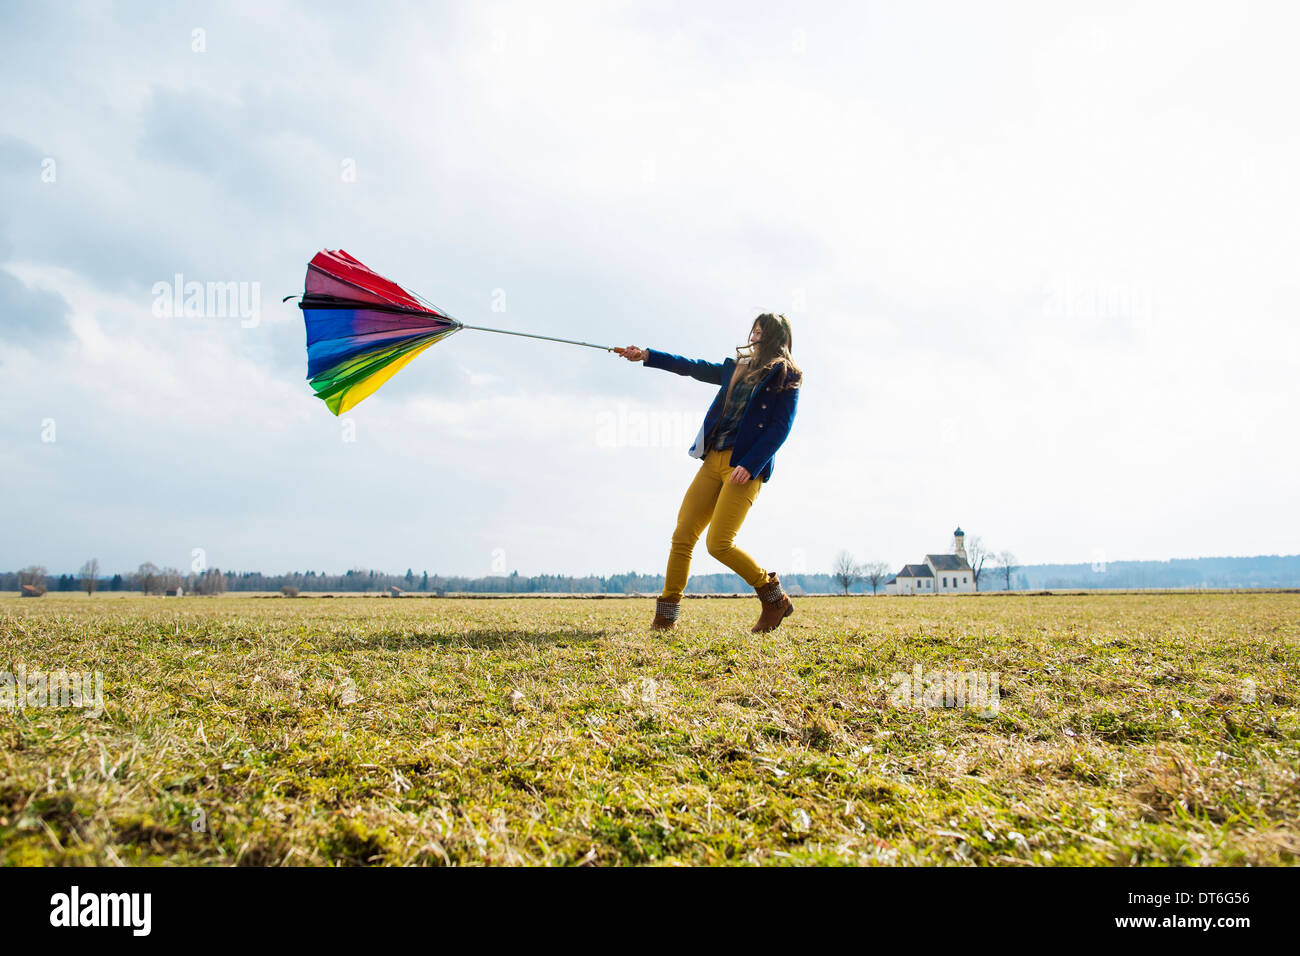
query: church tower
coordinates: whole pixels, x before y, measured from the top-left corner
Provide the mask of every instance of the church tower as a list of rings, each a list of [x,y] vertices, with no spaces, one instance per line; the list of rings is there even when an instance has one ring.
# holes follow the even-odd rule
[[[961,528],[958,526],[954,533],[954,553],[961,560],[966,561],[967,557],[965,549],[964,540],[965,535]]]

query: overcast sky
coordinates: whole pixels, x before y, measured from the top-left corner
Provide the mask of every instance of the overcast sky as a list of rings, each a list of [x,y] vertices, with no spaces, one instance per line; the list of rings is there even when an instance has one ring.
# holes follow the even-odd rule
[[[955,525],[1028,563],[1295,552],[1300,515],[1297,381],[1300,228],[1297,9],[1292,3],[537,4],[218,4],[5,3],[0,13],[0,466],[6,492],[0,566],[72,571],[92,555],[110,572],[148,561],[189,569],[194,548],[220,568],[552,573],[662,572],[680,498],[699,465],[686,454],[714,388],[588,349],[465,330],[434,347],[340,420],[306,386],[303,320],[292,301],[315,250],[340,247],[468,322],[619,345],[634,344],[720,361],[743,342],[758,311],[786,312],[806,379],[793,431],[738,540],[765,568],[828,571],[838,550],[899,565],[948,546]],[[235,282],[261,297],[256,315],[159,316],[154,289],[182,281]],[[699,545],[694,570],[723,570]]]

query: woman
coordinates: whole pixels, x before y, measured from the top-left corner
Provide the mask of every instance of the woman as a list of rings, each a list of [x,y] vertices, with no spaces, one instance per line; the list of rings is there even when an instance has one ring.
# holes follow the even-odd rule
[[[718,363],[687,359],[660,351],[632,346],[614,350],[631,361],[693,377],[720,387],[689,453],[704,462],[684,497],[672,538],[664,590],[657,602],[652,628],[666,631],[674,626],[688,578],[692,551],[701,533],[708,527],[708,552],[754,587],[761,602],[761,615],[751,631],[758,633],[772,630],[794,610],[774,571],[764,570],[733,541],[760,489],[773,472],[773,456],[788,435],[795,413],[802,374],[792,357],[792,332],[785,316],[766,313],[758,316],[751,327],[748,346],[737,350],[737,356]]]

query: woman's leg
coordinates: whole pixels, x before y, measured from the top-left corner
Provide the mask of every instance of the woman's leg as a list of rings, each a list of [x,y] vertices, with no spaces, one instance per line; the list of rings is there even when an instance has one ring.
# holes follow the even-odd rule
[[[750,587],[758,587],[768,583],[767,571],[759,566],[750,555],[734,545],[734,539],[761,489],[762,481],[756,477],[742,485],[724,481],[718,494],[710,522],[706,544],[710,554],[739,575]],[[729,475],[731,469],[729,453],[725,471]]]
[[[680,602],[688,580],[693,548],[714,514],[715,504],[723,484],[718,474],[718,458],[729,457],[710,451],[685,494],[679,513],[670,551],[661,601]]]

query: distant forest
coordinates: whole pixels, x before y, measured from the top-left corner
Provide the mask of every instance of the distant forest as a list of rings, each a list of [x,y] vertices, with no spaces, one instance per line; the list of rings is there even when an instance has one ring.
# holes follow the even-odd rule
[[[339,575],[313,571],[273,574],[212,569],[188,574],[147,564],[130,573],[106,575],[86,572],[90,562],[78,573],[50,574],[38,566],[0,574],[0,592],[20,592],[26,584],[39,591],[130,590],[159,594],[181,586],[186,594],[259,591],[388,593],[392,586],[414,594],[476,593],[542,593],[615,594],[658,593],[663,587],[663,575],[628,573],[599,576],[538,575],[525,577],[518,574],[479,577],[445,576],[409,569],[403,575],[358,568]],[[1087,563],[1018,566],[1011,577],[1013,590],[1116,588],[1235,588],[1300,586],[1300,555],[1247,557],[1217,557],[1160,561],[1118,561],[1095,567]],[[750,589],[733,573],[693,575],[686,592],[697,594],[744,593]],[[843,589],[831,574],[800,574],[781,572],[785,588],[792,593],[840,593]],[[979,591],[1006,591],[1006,582],[1000,568],[986,566],[979,578]],[[850,593],[872,593],[868,581],[855,581],[849,588]]]

